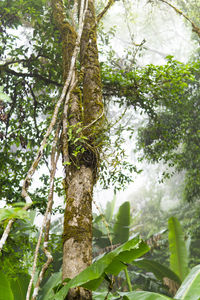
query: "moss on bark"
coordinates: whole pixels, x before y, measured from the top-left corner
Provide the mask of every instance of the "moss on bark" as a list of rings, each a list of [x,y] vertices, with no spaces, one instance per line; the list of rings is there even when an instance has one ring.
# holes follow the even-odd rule
[[[69,157],[70,165],[65,167],[66,175],[64,181],[64,185],[66,197],[66,205],[64,217],[63,246],[63,278],[71,278],[75,276],[92,263],[92,209],[93,187],[95,183],[98,165],[98,157],[99,153],[98,144],[96,140],[102,130],[104,120],[103,115],[102,90],[96,38],[96,25],[94,5],[94,0],[89,0],[81,41],[80,50],[81,76],[79,76],[79,81],[76,87],[71,94],[67,119],[67,123],[75,128],[74,133],[80,125],[85,127],[84,136],[88,137],[84,147],[85,151],[77,156],[75,164],[72,158],[74,146],[71,142],[63,143],[63,157]],[[68,73],[72,55],[75,46],[76,38],[76,33],[74,28],[66,21],[64,8],[62,0],[52,0],[53,14],[62,39],[63,59],[63,76],[65,80]],[[66,299],[91,299],[91,293],[85,289],[71,289]],[[82,86],[83,92],[78,87]],[[63,138],[67,140],[68,136]]]

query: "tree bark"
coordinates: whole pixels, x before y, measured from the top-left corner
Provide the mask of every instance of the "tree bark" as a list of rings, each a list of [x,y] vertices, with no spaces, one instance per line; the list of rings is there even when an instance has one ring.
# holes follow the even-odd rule
[[[74,155],[77,145],[70,142],[67,131],[63,127],[62,145],[63,161],[68,163],[65,167],[66,176],[64,179],[64,184],[66,199],[66,205],[64,217],[63,246],[63,279],[74,277],[92,263],[92,209],[93,187],[96,182],[100,147],[97,141],[97,137],[101,134],[104,121],[103,114],[102,92],[96,38],[96,23],[94,5],[94,0],[89,0],[83,30],[80,46],[80,61],[81,69],[79,76],[79,81],[71,94],[70,103],[65,122],[69,127],[73,128],[73,135],[81,136],[76,132],[78,127],[83,135],[84,133],[85,142],[81,141],[78,145],[84,150],[75,157]],[[76,34],[75,29],[66,21],[65,14],[65,10],[61,0],[52,0],[52,6],[54,18],[61,35],[63,54],[63,76],[65,80],[69,71],[70,61],[75,46]],[[91,299],[91,292],[81,288],[71,289],[66,299]]]

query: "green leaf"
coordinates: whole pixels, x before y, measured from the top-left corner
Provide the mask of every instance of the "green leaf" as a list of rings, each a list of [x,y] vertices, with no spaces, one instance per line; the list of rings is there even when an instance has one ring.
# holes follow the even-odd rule
[[[112,200],[107,202],[106,206],[105,215],[106,220],[109,222],[112,220],[113,215],[116,201],[116,194],[115,192]]]
[[[0,100],[4,101],[5,102],[11,102],[12,101],[10,97],[5,93],[4,94],[3,87],[4,86],[0,86]]]
[[[169,239],[170,261],[170,268],[179,276],[181,280],[185,280],[184,279],[188,273],[188,254],[185,241],[184,242],[184,237],[183,232],[181,226],[179,222],[176,217],[172,217],[168,219]]]
[[[47,281],[42,288],[40,293],[39,295],[39,299],[44,300],[48,300],[52,297],[54,296],[53,287],[58,284],[61,280],[62,274],[62,272],[55,272],[57,273],[53,273],[49,279]]]
[[[1,272],[0,275],[0,300],[14,300],[13,294],[11,289],[10,284],[8,280],[5,275]]]
[[[142,291],[138,291],[138,292],[119,293],[122,297],[123,295],[123,300],[166,300],[173,299],[164,295],[159,294],[151,292]]]
[[[141,258],[141,259],[136,260],[131,264],[135,265],[140,268],[144,269],[149,272],[151,272],[155,275],[158,280],[162,280],[163,282],[163,278],[167,278],[166,277],[178,283],[179,284],[181,284],[181,281],[179,277],[171,270],[165,266],[155,261]]]
[[[136,247],[131,249],[127,251],[121,251],[117,257],[113,258],[112,262],[109,265],[106,269],[106,273],[109,273],[114,275],[118,275],[119,272],[127,267],[127,263],[131,263],[133,260],[138,258],[145,254],[147,251],[148,253],[149,248],[145,242],[141,241],[138,247],[136,244]],[[125,245],[130,242],[129,241],[124,244]]]
[[[67,161],[62,163],[64,164],[62,165],[71,165],[71,162]]]
[[[188,275],[183,282],[181,286],[177,292],[175,296],[175,299],[188,300],[199,300],[200,296],[200,265],[198,265],[194,267]]]
[[[18,274],[16,278],[12,279],[10,279],[10,283],[12,291],[14,296],[14,300],[22,300],[26,299],[26,298],[27,289],[29,284],[30,279],[30,275],[25,273],[20,273],[22,274]]]
[[[116,220],[114,227],[114,233],[113,244],[123,243],[127,241],[129,238],[129,234],[130,218],[130,202],[126,201],[128,202],[124,202],[119,208]]]
[[[0,222],[6,219],[11,219],[15,218],[22,219],[27,219],[28,217],[28,212],[19,207],[15,207],[17,208],[1,208],[0,211]]]
[[[104,299],[110,300],[119,299],[119,296],[115,296],[109,293],[108,295],[108,291],[103,291],[101,292],[93,292],[92,295],[92,299],[95,300],[106,300]],[[106,297],[107,295],[107,299]]]
[[[120,271],[127,267],[127,263],[131,262],[132,260],[142,256],[144,254],[149,251],[149,247],[138,237],[140,236],[135,236],[134,238],[127,242],[110,252],[102,256],[98,259],[91,265],[74,278],[67,283],[52,299],[58,300],[65,299],[69,289],[74,287],[81,286],[91,290],[96,290],[103,280],[106,274],[113,274],[117,275]]]

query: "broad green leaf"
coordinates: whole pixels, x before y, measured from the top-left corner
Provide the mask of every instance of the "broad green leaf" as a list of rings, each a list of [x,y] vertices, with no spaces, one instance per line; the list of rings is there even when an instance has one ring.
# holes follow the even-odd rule
[[[112,219],[114,211],[116,200],[116,194],[115,192],[112,200],[107,202],[106,207],[105,213],[105,217],[108,223],[109,222],[112,220]]]
[[[140,268],[144,269],[149,272],[151,272],[155,275],[157,279],[162,280],[167,277],[168,278],[178,283],[179,284],[181,284],[181,280],[180,279],[173,271],[161,264],[155,261],[141,258],[141,259],[136,260],[131,264],[135,265]]]
[[[0,274],[0,300],[14,300],[13,294],[11,289],[10,284],[8,280],[5,275],[4,275],[2,271]]]
[[[34,223],[34,222],[36,214],[36,210],[30,210],[29,213],[29,222],[32,226]]]
[[[119,299],[119,296],[115,296],[109,293],[108,295],[108,291],[103,291],[101,292],[93,292],[92,295],[92,299],[95,300],[102,300],[106,299],[109,300]],[[107,299],[106,297],[107,295]]]
[[[170,217],[168,221],[169,236],[169,240],[170,260],[170,268],[180,277],[181,281],[187,276],[188,272],[188,254],[185,241],[184,242],[184,237],[183,232],[181,226],[179,222],[176,217]]]
[[[91,290],[96,290],[103,280],[106,274],[118,274],[122,270],[127,267],[126,264],[132,261],[132,260],[141,256],[145,253],[149,251],[149,247],[144,242],[140,240],[139,236],[135,236],[134,238],[127,242],[110,252],[102,256],[98,259],[91,265],[74,278],[67,283],[52,299],[58,300],[65,299],[69,289],[78,286],[82,286]]]
[[[130,202],[126,201],[128,202],[124,202],[119,208],[114,227],[114,233],[113,244],[123,243],[127,241],[129,238],[129,234],[130,218]]]
[[[24,219],[28,218],[28,212],[19,207],[14,207],[16,208],[0,208],[0,222],[6,219],[14,219],[12,218]]]
[[[12,279],[10,279],[10,285],[14,296],[14,300],[25,300],[26,298],[27,289],[29,284],[30,279],[30,275],[25,273],[21,273],[16,275],[16,278]]]
[[[123,300],[166,300],[173,299],[164,295],[159,294],[151,292],[142,291],[138,291],[138,292],[119,293],[122,297],[123,295]]]
[[[200,265],[198,265],[194,267],[188,275],[183,282],[181,286],[177,292],[175,296],[175,299],[188,300],[199,300],[200,298]]]
[[[56,285],[61,281],[62,276],[62,272],[57,272],[51,275],[51,276],[44,285],[41,290],[39,294],[39,300],[49,300],[54,295],[53,288]]]
[[[105,272],[110,274],[117,275],[118,275],[119,272],[127,267],[127,263],[131,263],[133,260],[138,258],[144,255],[148,250],[149,249],[146,243],[142,241],[141,242],[138,248],[137,247],[130,250],[121,252],[117,257],[116,256],[107,268],[106,268]]]
[[[100,230],[94,226],[93,227],[93,237],[95,238],[95,242],[100,248],[104,248],[108,246],[110,246],[110,241],[108,237],[108,235],[106,235]]]

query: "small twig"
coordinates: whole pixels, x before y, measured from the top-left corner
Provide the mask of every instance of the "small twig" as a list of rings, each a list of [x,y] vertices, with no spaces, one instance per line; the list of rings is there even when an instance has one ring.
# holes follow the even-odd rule
[[[39,289],[40,284],[48,267],[53,260],[53,258],[51,254],[48,250],[49,233],[50,229],[51,219],[51,215],[53,203],[54,184],[56,169],[57,164],[60,152],[61,151],[58,151],[56,156],[56,150],[58,142],[60,130],[60,126],[58,126],[53,143],[51,157],[51,164],[50,185],[48,198],[48,202],[45,214],[43,221],[43,224],[41,228],[40,234],[36,248],[34,259],[33,268],[31,276],[31,278],[27,292],[26,299],[29,299],[32,285],[35,273],[37,260],[38,256],[41,239],[40,237],[43,235],[44,227],[45,229],[45,233],[43,246],[43,250],[47,258],[47,260],[43,266],[35,286],[33,293],[32,300],[35,300],[37,296]]]
[[[75,77],[75,72],[73,75],[71,88],[70,93],[67,94],[65,102],[63,112],[62,122],[63,126],[62,133],[63,154],[63,161],[65,162],[69,162],[70,160],[69,161],[68,144],[68,139],[67,134],[68,122],[67,118],[68,110],[69,99],[71,94],[72,89],[73,90],[77,83],[77,79]]]
[[[0,254],[1,252],[3,247],[7,239],[11,229],[13,222],[14,224],[14,219],[13,219],[9,220],[9,221],[4,231],[0,241]]]
[[[22,59],[14,60],[10,60],[8,59],[7,61],[3,61],[3,64],[1,60],[0,64],[0,68],[3,67],[5,67],[12,64],[19,63],[29,62],[35,60],[39,59],[38,58],[38,56],[34,57],[31,56],[27,59]]]
[[[109,0],[107,4],[103,10],[102,11],[97,17],[96,23],[98,23],[106,13],[110,7],[114,4],[115,0]]]
[[[34,106],[34,113],[33,117],[36,131],[37,133],[37,138],[39,138],[39,136],[40,136],[38,127],[36,117],[36,111],[38,103],[38,102],[31,86],[31,85],[28,84],[31,94],[33,98]]]
[[[4,71],[8,74],[10,74],[14,75],[18,77],[22,77],[24,78],[28,77],[40,79],[41,80],[48,84],[53,84],[60,87],[63,86],[61,83],[55,81],[50,79],[51,78],[47,78],[37,73],[31,73],[17,72],[7,67],[1,66],[0,65],[0,70],[2,69]]]
[[[187,21],[189,21],[192,26],[192,31],[196,33],[197,33],[197,34],[200,38],[200,28],[196,25],[195,24],[195,23],[191,21],[191,19],[180,10],[167,1],[165,0],[159,0],[162,2],[166,4],[175,10],[178,14],[183,16]]]

